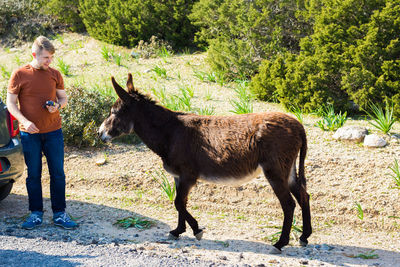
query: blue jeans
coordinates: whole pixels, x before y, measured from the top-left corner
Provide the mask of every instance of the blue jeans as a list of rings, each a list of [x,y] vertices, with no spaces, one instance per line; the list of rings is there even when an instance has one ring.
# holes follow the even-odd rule
[[[55,131],[44,133],[31,134],[26,132],[21,132],[20,134],[26,166],[27,166],[28,177],[26,179],[26,184],[29,201],[29,210],[43,212],[42,183],[41,185],[42,167],[42,155],[44,154],[47,160],[50,177],[50,185],[51,205],[53,213],[65,211],[66,204],[65,197],[65,185],[64,160],[64,147],[63,134],[61,129]]]

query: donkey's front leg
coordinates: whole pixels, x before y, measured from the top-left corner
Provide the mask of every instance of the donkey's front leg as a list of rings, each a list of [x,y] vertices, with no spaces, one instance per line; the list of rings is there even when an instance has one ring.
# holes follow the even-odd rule
[[[178,225],[176,229],[170,231],[170,238],[177,239],[181,233],[186,232],[186,227],[185,222],[187,221],[192,229],[195,236],[199,241],[202,237],[203,231],[198,227],[198,223],[190,213],[186,210],[188,195],[190,190],[196,182],[196,179],[191,178],[185,178],[188,176],[182,176],[178,179],[175,179],[176,190],[177,194],[175,200],[175,206],[178,212]]]

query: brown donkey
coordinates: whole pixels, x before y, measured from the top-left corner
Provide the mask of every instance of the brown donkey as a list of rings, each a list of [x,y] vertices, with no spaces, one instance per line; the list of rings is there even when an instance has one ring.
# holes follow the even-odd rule
[[[248,181],[258,175],[262,169],[280,202],[284,215],[282,231],[279,241],[274,246],[271,253],[280,253],[282,247],[288,244],[295,206],[294,196],[302,208],[303,232],[300,238],[300,244],[304,246],[308,244],[308,238],[312,232],[309,202],[309,196],[306,191],[306,181],[304,175],[304,163],[307,147],[306,135],[302,124],[292,117],[285,114],[276,112],[227,116],[203,116],[172,111],[161,106],[142,94],[133,87],[131,74],[129,74],[126,91],[112,78],[114,89],[119,97],[112,107],[110,115],[102,124],[99,130],[99,136],[104,142],[120,135],[135,132],[150,149],[161,157],[165,170],[175,177],[176,193],[175,206],[178,212],[178,224],[176,229],[170,231],[170,237],[177,239],[181,233],[186,232],[186,222],[190,225],[196,238],[200,241],[203,233],[194,217],[186,209],[189,192],[199,179],[211,182],[240,184]],[[300,154],[298,176],[296,172],[296,157]]]

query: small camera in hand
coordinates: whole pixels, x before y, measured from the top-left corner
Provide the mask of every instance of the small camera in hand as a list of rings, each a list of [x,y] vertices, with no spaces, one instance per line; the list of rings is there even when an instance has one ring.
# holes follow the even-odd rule
[[[49,100],[44,103],[46,104],[42,106],[45,108],[46,108],[50,106],[55,106],[55,102],[51,100]]]
[[[44,105],[49,106],[55,106],[55,102],[50,100],[45,102],[47,103]]]

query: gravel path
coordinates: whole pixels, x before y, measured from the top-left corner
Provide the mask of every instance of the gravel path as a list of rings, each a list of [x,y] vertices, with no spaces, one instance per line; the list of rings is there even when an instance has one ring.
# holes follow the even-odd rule
[[[164,255],[134,248],[127,246],[121,246],[114,243],[106,245],[80,245],[75,242],[57,242],[45,240],[42,238],[30,238],[10,236],[1,236],[0,262],[0,266],[54,266],[61,267],[84,266],[200,266],[228,266],[227,264],[217,263],[210,261],[205,261],[198,259],[191,259],[177,255]],[[244,264],[236,265],[229,264],[229,266],[245,266]]]

